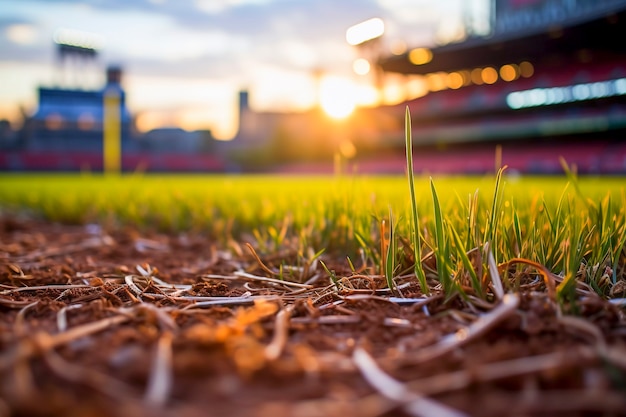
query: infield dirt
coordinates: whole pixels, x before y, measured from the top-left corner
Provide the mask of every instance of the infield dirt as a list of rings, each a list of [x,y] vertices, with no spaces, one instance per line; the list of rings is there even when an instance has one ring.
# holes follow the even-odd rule
[[[288,248],[277,254],[249,252],[244,243],[221,249],[203,235],[146,233],[131,229],[105,230],[96,225],[80,226],[55,224],[32,219],[11,217],[0,221],[0,416],[395,416],[410,415],[535,416],[626,416],[626,322],[624,308],[609,302],[580,286],[578,292],[579,316],[561,315],[543,280],[530,270],[520,273],[520,291],[494,303],[470,306],[458,298],[445,300],[442,294],[421,295],[416,279],[409,275],[397,278],[398,294],[386,291],[384,278],[367,271],[352,271],[340,254],[323,254],[323,261],[340,279],[336,286],[318,263],[298,272],[307,279],[297,283],[281,282],[269,272],[296,263],[296,254]]]

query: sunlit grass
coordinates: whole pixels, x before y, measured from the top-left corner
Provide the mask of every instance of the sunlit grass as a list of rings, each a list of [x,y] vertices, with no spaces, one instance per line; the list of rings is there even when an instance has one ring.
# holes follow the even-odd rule
[[[581,280],[606,296],[624,272],[624,249],[626,238],[626,197],[622,178],[577,178],[571,173],[562,177],[521,177],[504,172],[499,181],[495,174],[482,177],[410,177],[411,188],[407,188],[407,178],[400,176],[348,176],[324,177],[131,175],[111,178],[95,175],[5,175],[0,178],[0,209],[13,212],[26,210],[53,221],[79,223],[99,222],[108,227],[132,225],[142,230],[155,229],[172,232],[189,231],[201,233],[226,247],[231,242],[253,242],[260,254],[274,252],[286,247],[295,249],[303,259],[324,249],[324,259],[336,259],[348,265],[366,263],[370,274],[383,274],[391,286],[394,275],[412,269],[425,294],[437,280],[448,295],[472,293],[484,297],[486,256],[485,243],[499,264],[516,258],[530,260],[563,277],[564,283],[559,286],[560,297],[567,299],[574,281]],[[432,251],[437,262],[435,272],[412,260],[428,257]],[[391,239],[387,245],[380,245],[385,237]],[[516,286],[515,281],[508,280],[507,285]]]
[[[405,114],[405,149],[407,160],[407,175],[409,186],[409,194],[411,206],[411,215],[410,232],[411,242],[413,246],[413,254],[415,260],[421,260],[422,256],[421,245],[419,216],[417,206],[417,199],[415,191],[415,185],[413,159],[412,130],[411,125],[411,118],[409,109],[407,106]],[[427,284],[425,273],[421,262],[414,262],[414,272],[419,281],[422,292],[428,296],[430,290]]]

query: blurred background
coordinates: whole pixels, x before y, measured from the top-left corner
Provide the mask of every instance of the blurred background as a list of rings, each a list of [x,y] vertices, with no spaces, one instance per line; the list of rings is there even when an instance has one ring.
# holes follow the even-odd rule
[[[561,157],[585,174],[626,174],[626,0],[88,0],[0,0],[0,171],[101,171],[330,173],[338,171],[372,173],[404,173],[404,114],[407,104],[412,114],[415,171],[468,174],[490,172],[501,162],[522,173],[559,173]]]

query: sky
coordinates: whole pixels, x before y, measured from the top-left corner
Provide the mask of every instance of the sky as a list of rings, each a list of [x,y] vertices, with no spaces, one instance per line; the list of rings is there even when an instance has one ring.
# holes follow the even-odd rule
[[[104,68],[108,65],[120,65],[124,72],[122,83],[127,95],[127,103],[141,130],[163,127],[179,126],[188,130],[210,129],[217,139],[230,139],[236,132],[238,91],[248,89],[252,107],[258,111],[301,111],[313,107],[327,91],[332,101],[348,97],[357,105],[373,104],[378,97],[372,87],[372,75],[356,75],[352,65],[357,58],[367,58],[367,52],[346,43],[346,30],[351,26],[374,17],[382,18],[386,27],[379,46],[385,55],[403,45],[408,47],[431,46],[462,35],[463,13],[471,13],[479,19],[486,17],[488,0],[84,0],[0,0],[0,118],[18,122],[22,111],[30,114],[37,108],[37,86],[77,86],[84,88],[101,88],[104,82]],[[98,47],[98,58],[94,63],[58,61],[54,39],[67,32],[86,39]]]

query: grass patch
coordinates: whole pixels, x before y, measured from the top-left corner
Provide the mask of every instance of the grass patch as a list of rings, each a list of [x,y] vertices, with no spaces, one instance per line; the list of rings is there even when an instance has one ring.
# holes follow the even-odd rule
[[[274,252],[286,247],[295,249],[305,263],[309,256],[324,250],[324,260],[337,259],[354,269],[353,261],[371,275],[383,274],[389,286],[393,288],[393,277],[412,270],[425,295],[439,283],[448,295],[469,293],[484,298],[487,290],[485,243],[489,244],[495,260],[500,264],[515,258],[523,258],[539,264],[563,278],[558,295],[566,301],[574,282],[585,282],[601,295],[610,296],[612,287],[623,277],[626,235],[626,197],[622,178],[578,178],[570,172],[564,177],[518,177],[499,171],[495,177],[439,177],[430,180],[415,176],[410,158],[411,144],[407,142],[408,194],[406,188],[407,178],[360,176],[346,177],[204,176],[155,175],[108,177],[93,175],[3,175],[0,179],[0,208],[6,213],[27,210],[53,221],[76,223],[100,222],[109,227],[132,225],[141,229],[156,228],[173,232],[190,231],[204,233],[225,246],[234,241],[252,242],[260,254]],[[504,283],[513,289],[515,280]],[[433,269],[430,256],[437,259]]]

